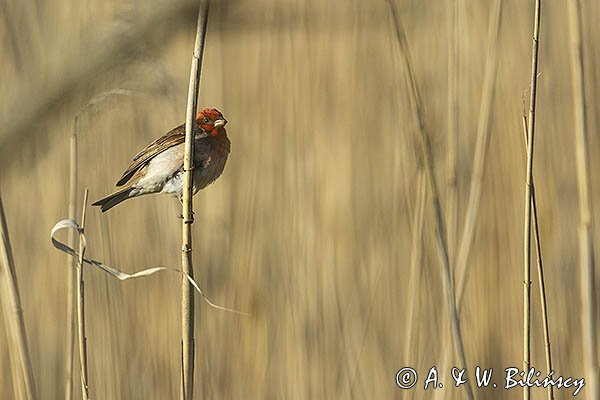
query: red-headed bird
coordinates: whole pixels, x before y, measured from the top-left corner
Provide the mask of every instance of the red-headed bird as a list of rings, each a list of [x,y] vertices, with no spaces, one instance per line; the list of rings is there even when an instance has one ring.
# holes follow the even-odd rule
[[[122,175],[116,185],[124,187],[92,204],[101,207],[101,211],[104,212],[128,199],[148,194],[159,193],[174,195],[181,201],[183,192],[183,175],[185,131],[185,124],[181,124],[150,144],[136,155],[131,164]],[[221,112],[213,108],[206,108],[196,114],[194,173],[193,192],[194,194],[216,180],[223,172],[230,150],[230,143],[224,127],[227,123]]]

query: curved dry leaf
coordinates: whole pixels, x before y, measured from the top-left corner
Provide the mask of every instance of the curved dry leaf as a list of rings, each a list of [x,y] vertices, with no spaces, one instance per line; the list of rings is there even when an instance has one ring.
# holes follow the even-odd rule
[[[249,314],[239,311],[215,304],[206,296],[199,286],[190,275],[186,274],[179,269],[162,266],[147,268],[132,274],[128,274],[94,259],[83,257],[83,262],[97,268],[122,281],[149,276],[161,271],[169,271],[178,273],[186,278],[200,295],[207,304],[214,308],[242,315],[247,315]],[[64,219],[57,222],[52,229],[50,235],[53,246],[59,250],[75,257],[79,257],[79,253],[68,245],[56,239],[55,235],[60,231],[64,229],[71,229],[77,232],[83,244],[84,250],[86,245],[86,238],[76,221],[69,219]]]

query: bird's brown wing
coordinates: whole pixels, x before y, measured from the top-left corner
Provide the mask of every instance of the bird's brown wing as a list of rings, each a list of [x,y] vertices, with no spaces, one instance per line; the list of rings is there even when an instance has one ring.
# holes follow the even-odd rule
[[[173,129],[150,144],[137,154],[134,156],[133,161],[123,174],[115,186],[121,186],[127,183],[136,172],[158,154],[174,146],[181,144],[185,142],[185,124],[182,124]]]

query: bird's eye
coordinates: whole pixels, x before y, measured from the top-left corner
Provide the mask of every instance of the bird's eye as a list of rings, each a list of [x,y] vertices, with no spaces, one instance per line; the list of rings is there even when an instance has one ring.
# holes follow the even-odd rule
[[[209,118],[205,117],[204,117],[202,121],[202,122],[206,124],[209,123]]]

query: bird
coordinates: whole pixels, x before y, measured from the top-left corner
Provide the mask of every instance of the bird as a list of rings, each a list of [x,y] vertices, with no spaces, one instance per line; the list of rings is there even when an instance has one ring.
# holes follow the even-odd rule
[[[132,162],[115,185],[120,189],[93,203],[92,206],[98,206],[105,212],[126,200],[144,195],[158,193],[176,196],[182,202],[183,195],[185,139],[185,124],[181,124],[151,143],[133,157]],[[206,108],[196,113],[196,127],[195,131],[193,195],[218,179],[224,170],[230,151],[231,144],[224,127],[228,122],[220,111],[214,108]]]

